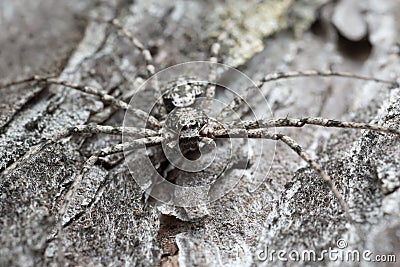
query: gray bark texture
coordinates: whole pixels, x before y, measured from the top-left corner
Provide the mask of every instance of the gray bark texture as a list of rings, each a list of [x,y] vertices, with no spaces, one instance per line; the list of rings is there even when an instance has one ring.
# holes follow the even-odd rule
[[[343,130],[308,127],[278,130],[295,139],[319,162],[334,181],[350,208],[354,223],[348,222],[337,201],[317,174],[283,144],[277,143],[272,166],[262,165],[258,170],[268,176],[257,190],[251,192],[253,165],[245,170],[232,170],[229,175],[240,179],[234,189],[218,201],[196,208],[180,208],[149,201],[145,207],[143,193],[122,161],[114,165],[115,157],[102,158],[84,177],[61,219],[58,213],[65,197],[87,158],[99,149],[121,141],[120,136],[88,135],[73,136],[52,142],[46,142],[54,133],[67,127],[92,122],[100,122],[106,125],[121,125],[125,112],[116,110],[104,121],[95,116],[105,105],[95,97],[68,88],[38,84],[26,84],[0,90],[0,266],[188,266],[349,265],[374,266],[366,261],[280,261],[276,256],[272,261],[259,259],[259,252],[264,250],[314,250],[319,253],[330,248],[337,248],[337,240],[342,239],[348,243],[346,250],[369,250],[376,254],[394,254],[400,262],[400,138],[396,136],[361,130]],[[153,52],[157,71],[178,63],[196,60],[207,60],[212,39],[229,29],[230,34],[221,39],[222,50],[220,61],[237,68],[255,81],[270,72],[313,69],[346,71],[392,80],[400,78],[400,0],[335,1],[281,0],[256,1],[120,0],[104,1],[0,0],[0,81],[4,82],[39,74],[54,74],[61,79],[97,87],[117,97],[128,94],[146,72],[142,55],[128,41],[109,25],[91,20],[86,17],[116,18]],[[400,128],[400,89],[376,83],[349,79],[313,77],[285,80],[268,84],[263,89],[269,89],[268,100],[275,117],[294,117],[319,116],[332,119],[373,123],[395,128]],[[213,174],[211,170],[191,175],[176,171],[177,181]],[[62,234],[57,234],[60,219],[63,223]],[[223,93],[218,92],[217,97],[224,98]],[[273,149],[267,153],[272,159]],[[392,267],[397,263],[384,263]]]

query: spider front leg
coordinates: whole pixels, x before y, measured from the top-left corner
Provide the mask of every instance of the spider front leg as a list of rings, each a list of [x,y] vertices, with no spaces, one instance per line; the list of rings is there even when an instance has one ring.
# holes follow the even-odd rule
[[[117,135],[121,135],[132,136],[137,138],[142,137],[153,137],[159,135],[158,132],[150,129],[146,129],[134,127],[109,126],[107,125],[98,125],[88,124],[86,125],[79,125],[69,128],[68,129],[68,133],[75,134],[87,133],[92,134],[102,134]]]
[[[290,78],[309,77],[334,77],[349,78],[361,80],[370,81],[386,84],[391,87],[396,88],[400,85],[395,81],[387,80],[368,76],[355,74],[346,72],[330,71],[304,70],[306,71],[298,71],[286,72],[272,73],[268,74],[264,77],[255,83],[255,86],[260,89],[262,88],[264,84],[273,81]],[[243,108],[244,103],[245,105],[246,98],[239,95],[233,98],[229,104],[222,109],[219,113],[217,117],[218,120],[222,120],[226,114],[230,112],[230,110],[238,111]],[[247,95],[252,87],[248,87],[250,88],[246,88],[242,95]]]
[[[271,73],[264,76],[261,80],[256,83],[257,87],[262,87],[266,83],[272,81],[289,78],[306,77],[334,77],[349,78],[361,80],[370,81],[381,83],[389,85],[393,87],[399,87],[399,84],[395,81],[388,80],[362,75],[346,72],[335,71],[327,70],[329,71],[308,70],[303,71],[297,71],[285,72]]]
[[[302,119],[290,118],[269,119],[265,120],[251,120],[243,121],[236,123],[230,123],[229,126],[232,127],[242,127],[246,129],[255,129],[273,127],[302,127],[306,125],[312,125],[326,127],[334,128],[357,129],[361,129],[375,131],[390,134],[400,135],[400,129],[399,129],[372,124],[357,122],[342,121],[322,118],[318,117],[307,117]]]
[[[31,77],[2,84],[0,84],[0,89],[16,85],[32,82],[43,83],[49,85],[59,85],[78,90],[87,94],[98,96],[100,100],[106,103],[113,105],[118,108],[125,110],[131,110],[132,114],[141,119],[147,121],[152,128],[160,128],[160,122],[154,117],[139,109],[136,109],[126,102],[118,99],[106,93],[99,89],[92,87],[75,83],[67,82],[69,81],[59,80],[54,78],[35,75]]]
[[[208,77],[208,82],[205,90],[206,104],[206,109],[208,112],[211,108],[211,101],[214,99],[216,87],[217,71],[218,56],[221,47],[219,43],[215,42],[211,47],[209,62],[210,62],[210,71]]]
[[[215,85],[217,73],[217,67],[216,63],[218,63],[218,57],[220,49],[220,44],[217,42],[211,46],[211,49],[210,56],[209,60],[211,64],[208,78],[208,82],[209,82],[205,91],[205,94],[208,101],[210,101],[214,98],[215,94],[216,85]]]
[[[153,86],[156,91],[155,94],[155,98],[158,99],[162,94],[157,77],[158,76],[154,76],[156,72],[155,65],[154,67],[153,57],[149,49],[141,42],[136,38],[134,36],[131,31],[124,27],[120,21],[116,18],[108,20],[96,17],[97,18],[92,18],[93,20],[109,24],[117,29],[122,35],[128,39],[132,46],[138,49],[142,55],[145,61],[147,73],[147,78],[153,77],[151,81]],[[156,105],[158,109],[160,114],[163,117],[167,115],[167,113],[161,101],[157,101]]]
[[[92,123],[101,124],[105,122],[119,109],[114,106],[110,105],[105,107],[101,110],[92,115],[89,120]],[[132,90],[131,91],[125,92],[121,92],[121,94],[115,97],[123,101],[128,103],[133,96],[135,92]],[[144,79],[140,77],[136,77],[132,82],[125,79],[121,84],[128,82],[129,82],[136,88],[140,87],[140,85],[144,83]]]
[[[145,61],[146,67],[147,72],[149,77],[155,74],[156,70],[153,62],[153,58],[151,53],[149,49],[136,38],[134,36],[127,28],[125,28],[119,20],[115,18],[111,19],[105,19],[97,17],[92,17],[90,18],[96,21],[109,24],[116,28],[120,33],[128,39],[132,46],[139,50],[143,57]]]

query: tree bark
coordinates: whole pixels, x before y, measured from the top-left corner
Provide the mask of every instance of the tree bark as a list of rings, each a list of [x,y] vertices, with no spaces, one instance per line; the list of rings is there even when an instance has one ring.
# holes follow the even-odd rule
[[[295,139],[319,162],[334,181],[350,208],[355,223],[348,222],[335,198],[315,172],[282,144],[277,144],[272,165],[259,166],[258,171],[269,175],[255,192],[249,192],[254,182],[251,175],[257,166],[251,165],[231,192],[217,201],[197,209],[173,207],[155,203],[144,207],[143,193],[123,163],[112,164],[112,156],[100,162],[86,174],[63,217],[59,217],[59,210],[68,191],[86,159],[101,148],[120,142],[122,138],[111,136],[74,136],[53,142],[46,142],[54,133],[67,127],[96,121],[96,114],[105,107],[96,97],[58,86],[27,84],[0,90],[0,266],[70,265],[89,266],[123,265],[134,266],[246,266],[271,264],[258,258],[259,252],[268,249],[287,251],[313,249],[318,253],[325,249],[336,248],[337,239],[345,239],[349,249],[370,250],[375,254],[399,254],[400,196],[400,137],[367,131],[326,129],[311,127],[281,130]],[[52,74],[61,79],[97,87],[113,95],[129,94],[137,85],[135,78],[146,74],[142,55],[109,25],[91,20],[86,17],[117,18],[154,53],[155,65],[159,71],[171,65],[194,60],[207,60],[212,38],[219,35],[228,27],[232,33],[222,40],[221,62],[238,68],[255,81],[270,72],[309,69],[346,71],[393,80],[400,76],[400,24],[396,21],[400,14],[400,4],[397,0],[329,3],[325,1],[265,1],[255,8],[253,1],[125,1],[71,1],[64,3],[55,0],[29,1],[4,0],[0,5],[0,80],[6,81],[38,74]],[[264,87],[271,90],[267,100],[277,117],[321,116],[333,119],[367,122],[398,128],[400,121],[400,91],[381,84],[334,78],[302,78],[272,83]],[[115,111],[103,124],[122,125],[123,111]],[[239,23],[227,24],[227,17],[238,14]],[[64,225],[60,241],[56,228],[61,219]],[[243,175],[243,170],[234,170],[228,174],[234,177]],[[278,265],[286,264],[275,258],[274,263]],[[177,178],[187,177],[178,171]]]

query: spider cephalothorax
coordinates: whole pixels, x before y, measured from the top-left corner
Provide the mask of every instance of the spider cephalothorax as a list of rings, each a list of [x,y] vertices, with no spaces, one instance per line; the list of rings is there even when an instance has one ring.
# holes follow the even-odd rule
[[[168,132],[172,133],[175,138],[179,140],[179,144],[182,150],[194,150],[198,148],[198,144],[200,140],[202,128],[206,126],[208,122],[208,118],[206,114],[200,110],[193,107],[177,107],[170,112],[167,118],[164,126]]]

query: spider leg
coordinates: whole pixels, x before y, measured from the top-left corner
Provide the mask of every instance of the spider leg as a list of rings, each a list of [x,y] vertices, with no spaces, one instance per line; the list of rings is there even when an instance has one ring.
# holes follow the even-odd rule
[[[145,129],[134,127],[109,126],[107,125],[98,125],[89,124],[85,125],[79,125],[69,128],[69,132],[73,134],[85,133],[96,134],[102,134],[123,135],[139,137],[153,137],[159,135],[159,133],[155,131],[149,129]]]
[[[256,87],[261,89],[265,83],[282,79],[304,77],[334,77],[349,78],[361,80],[370,81],[381,83],[389,85],[395,88],[400,86],[396,81],[392,81],[363,75],[355,74],[347,72],[329,71],[306,70],[304,71],[281,72],[275,73],[271,73],[265,76],[260,80],[256,83]],[[237,110],[241,109],[246,99],[240,96],[235,96],[232,101],[219,112],[217,119],[221,120],[224,114],[225,114],[231,110],[237,111]],[[253,87],[245,88],[244,95]]]
[[[229,104],[220,110],[216,117],[216,120],[222,122],[225,117],[226,117],[233,112],[236,113],[240,111],[243,107],[245,102],[243,98],[239,96],[237,96],[233,98]]]
[[[78,134],[99,134],[116,135],[120,135],[118,136],[124,135],[131,138],[137,138],[158,137],[159,133],[153,130],[134,127],[113,126],[103,125],[97,125],[93,123],[90,123],[85,125],[78,125],[71,127],[65,129],[55,133],[47,142],[47,143],[51,142],[55,142],[68,136],[73,134],[77,135]]]
[[[7,82],[0,83],[0,89],[11,87],[17,85],[23,84],[36,81],[40,79],[41,80],[45,80],[55,78],[57,77],[55,75],[43,76],[33,75],[35,76],[28,77],[23,79],[15,80]]]
[[[63,206],[60,213],[61,215],[65,210],[66,205],[69,199],[75,190],[76,185],[80,183],[83,177],[95,164],[100,157],[104,157],[113,154],[125,151],[128,151],[140,148],[144,146],[153,146],[161,144],[164,138],[160,136],[152,136],[138,139],[128,142],[118,144],[107,147],[102,149],[91,156],[89,158],[84,164],[78,177],[75,179],[72,187],[67,194],[65,198],[66,201]]]
[[[311,156],[306,153],[303,149],[295,140],[288,136],[281,134],[272,133],[266,129],[254,129],[248,130],[238,128],[240,129],[228,129],[218,130],[213,133],[213,138],[259,138],[280,141],[284,143],[301,157],[305,161],[309,164],[309,166],[317,172],[334,195],[338,201],[341,207],[344,211],[350,222],[353,222],[349,211],[349,207],[342,197],[339,191],[334,183],[327,173],[323,169]]]
[[[132,32],[125,28],[119,20],[115,18],[108,20],[97,17],[93,18],[93,20],[104,23],[108,23],[117,29],[122,35],[126,37],[133,46],[139,50],[143,57],[145,61],[147,73],[148,78],[152,76],[152,84],[156,91],[156,95],[155,96],[157,100],[162,94],[161,90],[159,86],[158,80],[156,76],[153,76],[156,73],[156,69],[153,61],[153,57],[149,49],[142,43],[138,39],[133,36]],[[161,101],[157,101],[156,105],[161,115],[166,115],[167,113]]]
[[[64,203],[60,209],[59,213],[62,219],[62,215],[64,215],[66,207],[67,207],[74,192],[75,192],[77,185],[81,183],[82,179],[87,172],[93,167],[99,158],[113,154],[125,151],[133,150],[138,148],[142,148],[144,146],[152,146],[159,145],[164,139],[163,137],[157,136],[142,138],[128,142],[122,143],[104,148],[99,151],[91,156],[89,158],[84,164],[79,174],[74,181],[72,186],[65,196]]]
[[[116,28],[116,29],[126,37],[133,46],[139,50],[143,57],[145,61],[146,65],[146,69],[149,77],[155,74],[155,68],[153,62],[153,58],[148,48],[147,48],[136,38],[133,35],[129,30],[125,28],[119,20],[115,18],[111,19],[105,19],[97,17],[92,17],[90,18],[96,21],[109,24]]]
[[[160,128],[160,122],[154,117],[141,110],[133,108],[133,107],[124,101],[118,99],[112,96],[107,94],[101,90],[93,87],[88,86],[70,82],[53,78],[45,77],[36,75],[29,78],[13,81],[8,83],[0,84],[0,89],[12,86],[26,83],[31,82],[38,82],[42,83],[49,84],[59,85],[74,89],[89,94],[97,96],[104,102],[109,103],[120,109],[127,110],[129,109],[132,113],[134,115],[141,119],[148,120],[151,127],[156,128]]]
[[[65,196],[58,213],[59,217],[58,229],[59,249],[59,257],[62,263],[61,243],[63,227],[68,224],[68,221],[64,222],[63,219],[67,208],[70,204],[79,184],[81,184],[84,177],[88,172],[95,164],[98,161],[99,157],[103,157],[109,155],[125,151],[130,150],[141,148],[145,145],[148,146],[152,146],[159,145],[165,138],[158,136],[153,136],[139,139],[107,147],[102,149],[96,153],[89,157],[89,158],[84,164],[80,172],[74,180],[70,189],[66,192]],[[86,127],[81,127],[82,129]]]
[[[210,57],[209,60],[211,63],[210,68],[210,72],[208,78],[208,83],[205,92],[205,94],[207,102],[207,108],[210,108],[211,102],[215,95],[216,84],[217,72],[217,67],[216,63],[218,63],[218,57],[220,49],[220,44],[216,41],[211,47]]]
[[[387,84],[394,87],[398,87],[400,85],[395,81],[387,80],[363,75],[355,74],[347,72],[342,72],[327,70],[329,71],[308,70],[303,71],[297,71],[285,72],[271,73],[267,75],[257,82],[257,87],[261,87],[267,82],[273,81],[281,79],[301,77],[317,77],[315,76],[324,77],[337,77],[357,79],[362,80],[369,81],[373,81],[379,83]]]
[[[327,119],[319,117],[309,117],[300,119],[294,118],[288,118],[270,119],[257,121],[255,120],[242,121],[237,123],[232,124],[229,126],[236,127],[243,127],[247,129],[253,129],[273,127],[302,127],[306,125],[313,125],[325,127],[339,128],[354,129],[362,129],[380,132],[389,134],[393,134],[400,135],[400,129],[399,129],[372,124],[359,122],[355,122],[343,121]]]
[[[97,112],[90,117],[89,122],[92,123],[101,124],[105,122],[119,109],[112,105],[108,105],[101,110]],[[128,103],[135,93],[133,90],[131,90],[126,92],[122,92],[114,97]],[[131,83],[133,84],[135,88],[139,88],[144,82],[143,78],[139,77],[134,78],[132,81],[124,77],[124,81],[120,84],[127,83]],[[120,75],[124,76],[123,74]]]

